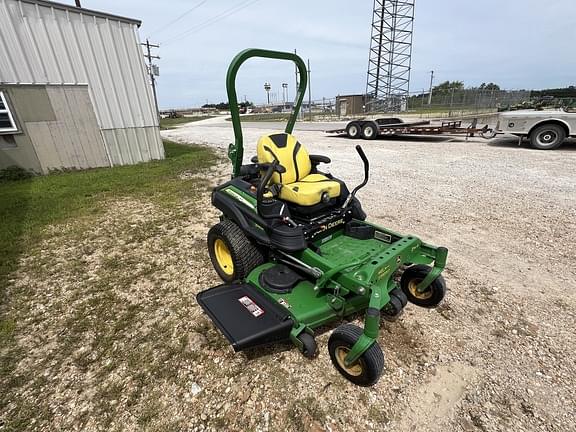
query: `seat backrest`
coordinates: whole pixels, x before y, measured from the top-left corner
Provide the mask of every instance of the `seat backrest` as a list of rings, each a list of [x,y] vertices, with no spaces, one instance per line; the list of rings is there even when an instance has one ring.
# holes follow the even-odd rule
[[[257,155],[259,163],[270,163],[276,160],[287,170],[284,174],[274,173],[271,180],[273,184],[289,184],[298,181],[308,175],[312,169],[309,154],[305,148],[301,145],[295,137],[287,133],[278,133],[262,136],[259,140],[257,146]]]

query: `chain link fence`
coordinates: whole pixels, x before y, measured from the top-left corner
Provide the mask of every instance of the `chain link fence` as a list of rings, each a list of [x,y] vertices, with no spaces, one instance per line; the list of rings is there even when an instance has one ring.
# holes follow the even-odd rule
[[[432,96],[427,92],[412,93],[406,98],[394,98],[394,103],[386,103],[386,101],[375,101],[363,95],[339,96],[335,98],[325,98],[312,100],[311,103],[307,100],[303,103],[300,116],[301,120],[324,120],[345,119],[362,116],[394,114],[398,116],[400,109],[400,114],[442,118],[488,113],[528,103],[530,99],[530,91],[523,91],[464,89],[439,92],[433,92]],[[293,107],[293,103],[279,103],[253,106],[252,113],[274,115],[279,118],[288,116]],[[346,108],[342,107],[346,98]],[[355,102],[350,102],[353,97]],[[387,107],[395,107],[391,110]]]
[[[460,116],[468,114],[492,112],[512,107],[530,101],[531,92],[524,90],[495,90],[463,89],[459,90],[453,89],[453,90],[433,92],[431,96],[429,92],[424,92],[417,94],[413,94],[406,100],[406,111],[416,113],[429,114],[449,117]]]

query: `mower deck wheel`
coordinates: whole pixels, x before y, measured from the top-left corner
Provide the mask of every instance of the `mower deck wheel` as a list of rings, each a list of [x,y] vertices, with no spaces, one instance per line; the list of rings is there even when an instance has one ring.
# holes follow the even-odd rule
[[[391,296],[390,301],[385,307],[382,311],[381,316],[384,320],[388,321],[393,322],[402,314],[404,305],[403,307],[401,300],[397,297]]]
[[[357,326],[350,324],[345,324],[338,327],[332,334],[329,339],[328,346],[330,357],[336,369],[348,380],[357,385],[366,387],[374,385],[378,380],[382,373],[384,365],[384,355],[379,345],[375,343],[354,363],[347,366],[344,361],[347,355],[353,346],[363,333],[363,330]]]
[[[431,267],[424,265],[415,265],[406,269],[402,275],[400,282],[401,287],[409,302],[422,307],[429,308],[433,308],[439,305],[445,297],[446,291],[446,284],[442,275],[438,276],[424,291],[420,292],[417,290],[417,286],[428,274],[431,270]]]
[[[224,220],[211,228],[208,233],[208,248],[210,257],[215,270],[224,282],[232,282],[232,281],[245,278],[253,269],[264,262],[264,256],[262,252],[244,233],[235,223],[230,220]]]
[[[302,354],[307,358],[311,359],[315,357],[317,353],[317,344],[313,336],[307,333],[301,333],[297,338],[302,342],[303,346],[301,350]]]

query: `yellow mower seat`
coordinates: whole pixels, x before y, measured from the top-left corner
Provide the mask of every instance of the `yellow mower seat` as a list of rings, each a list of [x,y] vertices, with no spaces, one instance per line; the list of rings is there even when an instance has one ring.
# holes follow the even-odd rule
[[[274,173],[270,183],[281,185],[279,198],[301,206],[310,206],[320,203],[323,197],[336,198],[341,195],[341,187],[339,182],[330,179],[322,174],[312,173],[312,163],[308,152],[291,134],[283,133],[262,136],[259,140],[257,146],[257,157],[259,163],[270,163],[276,160],[286,169],[286,173]]]

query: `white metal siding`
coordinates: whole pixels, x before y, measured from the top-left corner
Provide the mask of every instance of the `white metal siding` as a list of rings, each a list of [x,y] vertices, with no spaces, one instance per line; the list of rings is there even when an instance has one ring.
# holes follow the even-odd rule
[[[147,130],[145,142],[123,140],[122,145],[130,147],[119,152],[114,164],[139,162],[163,156],[163,152],[152,95],[140,46],[136,24],[109,17],[91,15],[72,8],[68,10],[58,7],[51,7],[46,4],[15,0],[0,0],[0,79],[0,83],[23,84],[88,84],[99,127],[104,130],[115,129],[152,128],[152,132]],[[109,147],[113,146],[102,132]]]
[[[78,169],[110,166],[110,161],[103,144],[103,138],[96,125],[94,111],[85,86],[48,86],[47,93],[56,117],[55,121],[26,122],[26,130],[32,141],[44,174],[53,169],[70,168]]]

